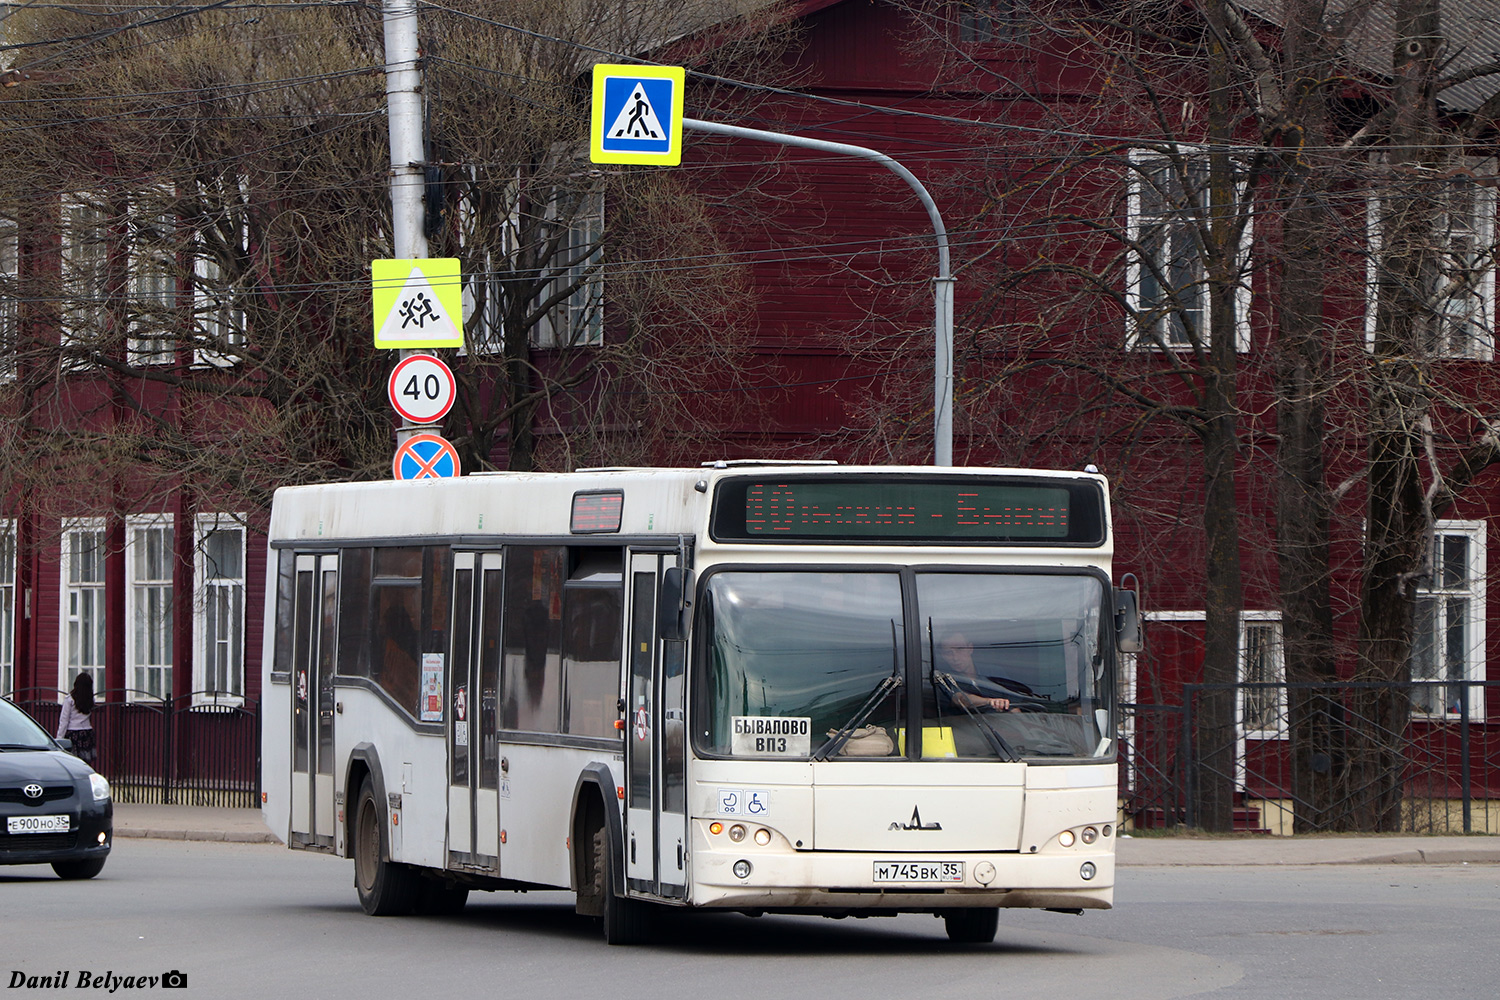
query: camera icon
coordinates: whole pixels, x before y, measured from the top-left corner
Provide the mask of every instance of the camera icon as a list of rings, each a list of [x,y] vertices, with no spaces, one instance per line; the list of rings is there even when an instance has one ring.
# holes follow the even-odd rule
[[[161,984],[162,988],[187,988],[187,978],[185,973],[177,970],[167,971],[161,974]]]

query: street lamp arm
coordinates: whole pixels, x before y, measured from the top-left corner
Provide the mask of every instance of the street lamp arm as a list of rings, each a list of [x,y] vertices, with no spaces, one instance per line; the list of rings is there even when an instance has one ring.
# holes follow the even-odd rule
[[[683,129],[862,158],[881,164],[903,179],[915,193],[927,212],[934,231],[938,252],[938,273],[934,283],[935,300],[934,347],[935,369],[934,404],[934,464],[940,466],[952,465],[953,339],[953,279],[950,268],[949,245],[945,227],[935,202],[923,184],[906,168],[890,156],[866,147],[683,117]]]

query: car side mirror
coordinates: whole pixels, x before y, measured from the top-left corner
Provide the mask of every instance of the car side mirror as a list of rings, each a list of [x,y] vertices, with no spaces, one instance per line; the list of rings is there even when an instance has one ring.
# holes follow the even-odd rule
[[[1114,591],[1114,618],[1116,641],[1116,647],[1120,652],[1129,653],[1141,652],[1143,645],[1143,624],[1136,591],[1117,587]]]
[[[73,748],[73,743],[71,739],[65,738],[58,738],[54,740],[63,751],[71,752]]]
[[[670,567],[664,571],[658,595],[657,616],[657,633],[659,638],[666,640],[680,640],[686,638],[691,609],[692,572],[678,567]]]

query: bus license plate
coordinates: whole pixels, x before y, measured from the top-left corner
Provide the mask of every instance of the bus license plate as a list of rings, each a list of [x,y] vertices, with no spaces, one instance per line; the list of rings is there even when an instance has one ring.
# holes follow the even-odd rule
[[[955,861],[875,861],[873,865],[873,881],[880,883],[892,882],[911,883],[939,883],[962,882],[964,878],[964,863]]]
[[[40,816],[15,816],[7,818],[7,833],[12,834],[67,832],[70,827],[70,817],[66,815],[42,815]]]

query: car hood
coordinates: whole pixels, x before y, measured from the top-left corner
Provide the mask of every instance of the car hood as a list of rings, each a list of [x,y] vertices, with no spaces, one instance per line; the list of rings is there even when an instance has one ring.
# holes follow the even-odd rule
[[[86,776],[90,769],[82,761],[63,751],[2,751],[0,755],[0,783],[8,784],[27,781],[72,781]]]

